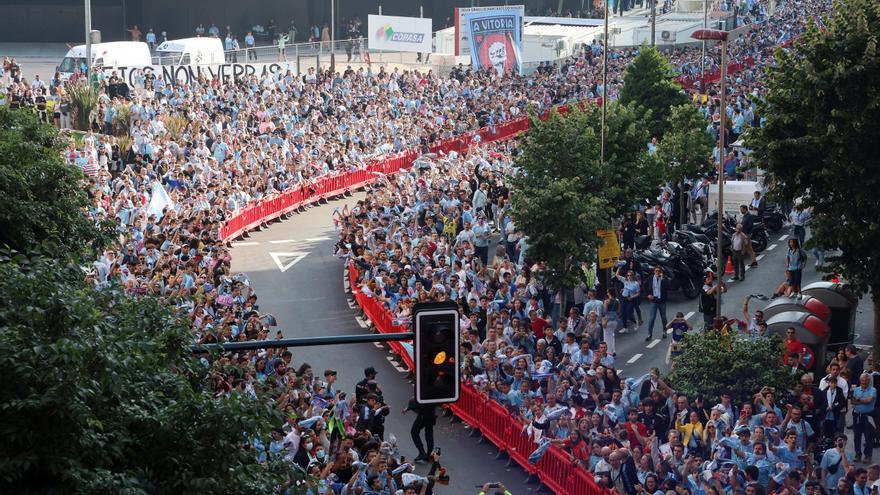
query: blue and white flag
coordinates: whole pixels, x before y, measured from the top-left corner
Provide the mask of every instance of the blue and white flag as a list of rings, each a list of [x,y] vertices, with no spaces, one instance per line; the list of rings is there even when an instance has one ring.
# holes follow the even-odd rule
[[[161,219],[163,215],[163,212],[166,207],[172,208],[174,204],[161,183],[157,181],[153,183],[151,198],[147,208],[147,215],[156,215],[157,219]]]

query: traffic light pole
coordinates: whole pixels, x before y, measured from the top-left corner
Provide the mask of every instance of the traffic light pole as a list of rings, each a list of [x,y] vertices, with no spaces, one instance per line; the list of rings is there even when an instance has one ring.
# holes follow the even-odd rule
[[[403,332],[399,333],[350,335],[334,336],[305,337],[282,339],[220,343],[210,344],[192,345],[191,350],[195,353],[205,353],[215,351],[220,351],[224,352],[274,348],[302,347],[381,342],[411,340],[415,337],[414,332]]]

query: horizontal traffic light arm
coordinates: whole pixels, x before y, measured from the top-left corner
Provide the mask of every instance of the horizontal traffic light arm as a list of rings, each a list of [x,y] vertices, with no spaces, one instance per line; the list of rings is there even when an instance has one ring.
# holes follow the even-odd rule
[[[376,334],[306,337],[282,339],[235,342],[195,345],[191,346],[191,350],[195,353],[206,353],[216,351],[225,351],[223,352],[275,348],[302,347],[380,342],[410,340],[414,339],[414,332],[402,332],[400,333]]]

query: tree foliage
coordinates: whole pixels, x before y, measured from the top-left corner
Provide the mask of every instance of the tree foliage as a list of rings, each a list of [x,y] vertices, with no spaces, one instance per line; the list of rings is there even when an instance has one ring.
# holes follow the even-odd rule
[[[522,153],[517,160],[519,174],[511,179],[514,186],[512,199],[516,224],[528,237],[529,255],[548,262],[546,275],[549,285],[559,288],[570,287],[580,282],[583,275],[582,264],[594,262],[600,241],[598,230],[608,227],[611,213],[606,202],[591,185],[596,183],[599,174],[597,161],[599,141],[591,129],[579,126],[582,111],[576,107],[565,118],[554,111],[545,122],[532,116],[530,130],[522,145]]]
[[[4,199],[0,204],[0,246],[6,245],[20,252],[26,252],[32,247],[46,240],[56,243],[62,250],[77,251],[95,241],[101,239],[99,232],[82,214],[82,210],[88,206],[88,200],[82,182],[83,176],[79,170],[63,162],[60,154],[65,144],[54,127],[40,122],[33,113],[22,110],[12,110],[6,107],[0,107],[0,195]]]
[[[265,466],[258,463],[253,450],[247,449],[247,435],[268,435],[271,426],[282,424],[279,414],[268,401],[256,400],[239,391],[216,397],[208,387],[211,371],[190,353],[187,322],[153,297],[129,298],[114,290],[98,291],[84,284],[79,266],[45,256],[30,258],[3,250],[0,259],[0,359],[0,457],[0,493],[122,493],[143,494],[212,493],[271,493],[290,476],[282,461]]]
[[[663,137],[668,120],[671,113],[671,108],[688,102],[688,98],[674,79],[675,74],[666,57],[654,48],[642,46],[638,55],[626,69],[624,76],[624,84],[620,94],[620,101],[626,105],[634,105],[644,120],[652,136]]]
[[[612,102],[607,109],[606,165],[601,166],[601,109],[596,106],[580,107],[574,106],[563,116],[553,112],[545,122],[532,117],[532,125],[522,145],[522,155],[516,159],[521,173],[513,179],[513,204],[517,224],[529,237],[529,254],[548,263],[548,279],[553,287],[572,287],[583,275],[580,264],[594,262],[599,241],[597,230],[607,228],[612,218],[631,210],[638,198],[650,195],[657,186],[659,178],[658,161],[647,152],[648,135],[633,109]]]
[[[871,292],[874,300],[875,349],[880,347],[880,225],[867,213],[876,210],[880,178],[875,144],[880,136],[880,61],[877,51],[877,34],[880,30],[880,6],[872,0],[843,0],[835,7],[833,16],[824,22],[824,30],[811,23],[802,37],[787,50],[777,50],[775,65],[768,67],[768,94],[759,109],[765,121],[763,126],[750,132],[748,142],[758,164],[767,171],[775,185],[774,196],[789,202],[799,197],[805,207],[812,208],[811,242],[830,251],[824,270],[843,274],[857,293]]]
[[[691,178],[710,172],[713,140],[706,130],[705,120],[693,104],[687,103],[672,108],[668,124],[668,129],[658,149],[658,154],[665,167],[664,177],[676,181],[686,178]]]
[[[722,334],[716,331],[710,331],[702,334],[690,333],[686,335],[682,345],[682,353],[675,358],[673,367],[668,378],[671,386],[678,391],[692,397],[700,394],[710,403],[719,399],[722,391],[729,390],[734,403],[751,402],[755,393],[765,386],[774,387],[778,390],[786,390],[792,385],[797,377],[791,374],[791,368],[783,365],[781,358],[784,353],[784,347],[778,336],[767,339],[748,339],[733,333]]]

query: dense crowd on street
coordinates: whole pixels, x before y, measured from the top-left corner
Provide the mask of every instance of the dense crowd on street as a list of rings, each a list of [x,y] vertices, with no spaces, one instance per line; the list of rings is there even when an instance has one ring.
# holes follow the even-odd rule
[[[625,329],[635,289],[623,281],[623,292],[598,301],[592,281],[573,291],[565,308],[543,282],[542,263],[527,256],[528,240],[515,226],[506,178],[516,172],[517,141],[477,145],[467,153],[427,157],[411,170],[381,179],[363,202],[335,214],[343,236],[337,247],[339,255],[355,260],[362,272],[359,290],[381,301],[404,323],[415,301],[452,300],[461,304],[465,380],[510,409],[534,438],[537,456],[552,443],[566,448],[576,461],[621,494],[675,489],[696,492],[797,493],[803,487],[866,495],[865,479],[877,480],[877,467],[865,474],[851,454],[833,446],[818,452],[825,439],[840,442],[847,418],[868,439],[854,450],[870,461],[873,438],[873,388],[849,353],[827,371],[832,379],[806,376],[793,391],[757,390],[754,403],[732,404],[723,397],[684,397],[667,386],[656,370],[637,378],[620,379],[615,366],[615,332]],[[98,288],[119,282],[129,294],[155,294],[189,314],[194,343],[277,338],[274,316],[261,312],[256,291],[245,275],[231,272],[229,247],[218,231],[242,207],[296,188],[308,188],[319,177],[363,169],[370,163],[411,147],[426,151],[434,142],[520,117],[529,110],[601,97],[601,46],[597,41],[571,62],[526,75],[505,77],[458,68],[446,79],[427,71],[367,69],[253,76],[234,81],[200,80],[185,84],[139,73],[130,88],[112,71],[98,81],[100,97],[90,129],[63,157],[85,172],[94,222],[113,222],[118,240],[92,266],[87,276]],[[267,350],[229,355],[217,362],[213,388],[219,395],[236,389],[274,400],[290,419],[267,438],[252,440],[257,457],[286,459],[317,477],[312,493],[419,493],[435,480],[414,475],[383,434],[383,418],[390,413],[370,368],[351,398],[337,388],[333,369],[317,374],[307,362],[294,362],[291,352]],[[717,137],[719,112],[728,111],[732,138],[760,120],[753,106],[763,90],[762,67],[774,47],[798,35],[807,20],[828,11],[829,1],[786,2],[747,35],[731,43],[731,60],[755,62],[730,78],[732,90],[723,111],[714,97],[700,103],[709,130]],[[15,60],[3,60],[3,102],[13,108],[31,108],[46,121],[68,128],[73,110],[61,76],[25,80]],[[639,49],[610,51],[609,98],[617,98],[625,68]],[[700,69],[698,48],[674,51],[670,61],[686,75]],[[678,341],[691,328],[681,317],[670,320],[671,340]],[[433,461],[431,441],[418,445],[419,461]],[[251,370],[243,377],[222,371],[228,362]],[[719,57],[715,48],[708,50],[708,71]]]

